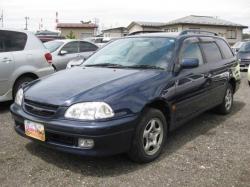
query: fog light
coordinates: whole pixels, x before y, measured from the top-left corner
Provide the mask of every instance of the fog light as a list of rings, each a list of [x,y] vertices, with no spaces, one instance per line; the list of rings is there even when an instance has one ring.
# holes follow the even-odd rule
[[[89,149],[94,147],[94,140],[92,139],[79,138],[78,141],[78,146],[81,148],[89,148]]]

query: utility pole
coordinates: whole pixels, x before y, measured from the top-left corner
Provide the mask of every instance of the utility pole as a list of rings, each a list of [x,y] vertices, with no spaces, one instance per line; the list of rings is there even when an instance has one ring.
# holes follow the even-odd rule
[[[25,19],[25,30],[28,30],[28,23],[29,17],[26,16]]]
[[[1,21],[1,26],[4,27],[4,21],[3,10],[2,10],[0,19]]]

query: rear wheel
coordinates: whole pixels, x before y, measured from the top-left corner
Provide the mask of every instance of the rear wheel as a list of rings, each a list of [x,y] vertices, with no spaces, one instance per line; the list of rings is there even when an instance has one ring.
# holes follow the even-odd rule
[[[231,84],[228,84],[228,85],[223,101],[216,109],[216,111],[217,111],[222,114],[227,114],[231,112],[233,104],[233,89]]]
[[[134,161],[141,163],[144,163],[152,161],[157,158],[160,154],[163,148],[166,137],[167,131],[167,125],[165,117],[160,110],[149,108],[150,109],[146,109],[137,127],[131,148],[128,154],[130,158]]]
[[[30,82],[36,79],[32,77],[22,77],[18,79],[15,84],[13,88],[13,99],[15,99],[16,94],[18,90],[22,85]]]

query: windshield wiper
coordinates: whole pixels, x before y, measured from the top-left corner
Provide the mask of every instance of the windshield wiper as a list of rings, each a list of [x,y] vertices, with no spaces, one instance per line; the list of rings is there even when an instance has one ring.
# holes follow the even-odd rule
[[[115,67],[125,67],[123,65],[110,63],[102,63],[98,64],[94,64],[84,65],[87,67],[112,67],[110,68]]]
[[[140,65],[136,65],[130,66],[125,66],[128,68],[132,68],[145,69],[158,69],[163,70],[165,69],[157,66],[147,65],[142,65],[144,64]]]

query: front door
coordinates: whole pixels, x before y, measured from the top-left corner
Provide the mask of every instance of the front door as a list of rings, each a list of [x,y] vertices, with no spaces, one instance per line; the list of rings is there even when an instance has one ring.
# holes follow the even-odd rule
[[[79,42],[77,41],[73,41],[66,44],[62,47],[58,55],[57,54],[55,61],[54,59],[54,64],[57,70],[61,70],[66,69],[66,67],[69,61],[79,56]],[[60,52],[65,50],[66,54],[63,54],[63,56]]]
[[[192,37],[184,41],[180,51],[178,62],[179,63],[184,59],[190,59],[190,58],[199,60],[199,66],[195,68],[187,69],[183,69],[181,68],[178,74],[175,79],[176,88],[175,107],[176,105],[175,120],[177,126],[181,124],[199,113],[203,111],[207,108],[209,101],[209,95],[208,91],[211,86],[211,81],[208,75],[208,70],[207,65],[204,61],[202,53],[199,42],[197,38]]]

